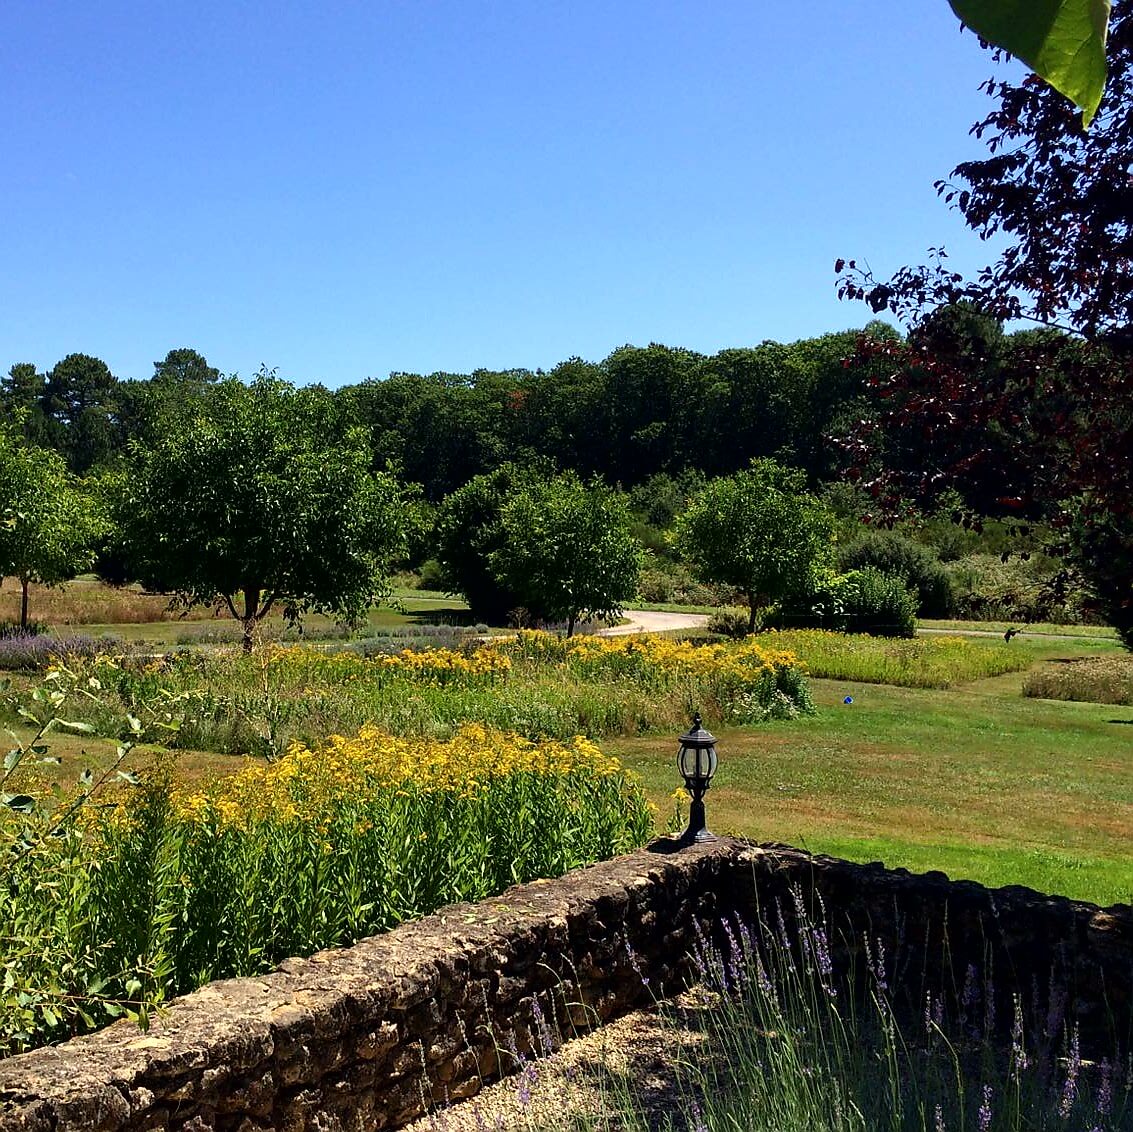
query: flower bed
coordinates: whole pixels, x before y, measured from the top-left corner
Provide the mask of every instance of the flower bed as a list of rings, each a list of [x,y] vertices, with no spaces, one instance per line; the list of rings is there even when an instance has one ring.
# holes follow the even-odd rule
[[[787,718],[813,711],[804,668],[790,652],[756,643],[694,644],[653,637],[611,640],[527,632],[460,650],[437,648],[366,657],[353,652],[329,652],[307,647],[265,647],[258,655],[187,653],[144,663],[105,656],[60,665],[60,679],[80,687],[93,677],[102,692],[97,700],[77,696],[72,710],[100,734],[114,735],[124,712],[142,721],[145,740],[175,747],[236,754],[283,755],[291,741],[317,742],[326,734],[352,732],[374,722],[392,734],[447,738],[468,721],[534,738],[628,734],[685,727],[695,709],[714,721],[744,723]]]
[[[538,743],[470,724],[448,741],[401,741],[373,728],[314,747],[296,745],[272,766],[253,764],[201,791],[180,791],[161,772],[102,804],[90,800],[60,825],[57,810],[41,803],[26,813],[0,809],[0,858],[7,883],[0,891],[0,924],[5,924],[0,1003],[0,1049],[19,1050],[94,1026],[122,1012],[143,1013],[155,1003],[215,978],[266,971],[284,957],[349,943],[454,901],[480,899],[517,882],[550,875],[639,846],[651,832],[652,818],[640,786],[614,761],[585,739]]]

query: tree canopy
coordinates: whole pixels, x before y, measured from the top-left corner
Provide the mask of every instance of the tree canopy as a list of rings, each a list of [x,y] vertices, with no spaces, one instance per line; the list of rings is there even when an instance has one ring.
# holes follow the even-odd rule
[[[871,384],[878,412],[851,439],[851,473],[860,475],[890,513],[901,497],[930,500],[952,487],[977,498],[982,511],[1025,519],[1048,518],[1062,537],[1061,554],[1078,567],[1105,617],[1133,648],[1133,401],[1133,193],[1128,172],[1133,166],[1133,3],[1115,3],[1110,31],[1110,78],[1097,117],[1087,133],[1059,95],[1030,76],[1019,84],[993,80],[984,86],[998,105],[973,131],[989,145],[990,157],[961,164],[938,189],[980,234],[1007,237],[999,258],[972,281],[949,269],[939,252],[928,267],[906,268],[882,284],[852,264],[837,264],[844,296],[865,299],[876,310],[888,309],[915,326],[907,344],[865,344],[861,353],[875,369],[882,358],[888,372]],[[1028,318],[1046,329],[1014,335],[995,349],[978,324]],[[917,450],[918,459],[896,462],[877,455],[903,448]],[[951,337],[937,333],[943,321],[951,323]],[[954,315],[967,310],[967,327]]]
[[[499,518],[504,543],[490,554],[489,565],[496,577],[519,597],[522,604],[541,619],[567,622],[567,637],[572,636],[578,620],[615,617],[636,594],[642,550],[630,530],[631,518],[625,498],[599,482],[583,483],[575,473],[567,472],[548,479],[530,477],[506,499]]]
[[[349,620],[359,618],[382,589],[390,564],[405,544],[405,514],[401,490],[390,474],[371,472],[369,442],[364,429],[339,430],[334,400],[319,388],[297,389],[264,373],[249,386],[235,380],[220,381],[200,397],[193,416],[160,433],[152,448],[135,445],[118,506],[125,548],[136,576],[190,604],[222,604],[243,625],[245,649],[251,649],[257,624],[278,604],[292,617],[314,609]]]
[[[676,522],[675,537],[678,549],[702,580],[731,586],[743,592],[749,604],[749,633],[755,630],[759,610],[813,588],[818,572],[833,561],[832,520],[824,505],[805,491],[805,477],[799,470],[786,468],[769,459],[754,460],[749,469],[712,481],[697,495]]]
[[[20,627],[28,628],[28,592],[31,581],[55,586],[88,568],[94,560],[95,544],[103,528],[100,511],[92,497],[83,491],[55,452],[29,446],[10,429],[0,427],[0,582],[6,574],[18,577],[22,587]]]

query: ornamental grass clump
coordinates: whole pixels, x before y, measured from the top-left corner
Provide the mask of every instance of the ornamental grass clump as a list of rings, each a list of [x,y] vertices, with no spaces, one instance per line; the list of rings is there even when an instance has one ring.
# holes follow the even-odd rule
[[[1133,707],[1133,657],[1125,653],[1049,663],[1026,676],[1023,687],[1023,695],[1030,697],[1108,704]]]
[[[286,957],[351,943],[452,902],[483,899],[515,883],[548,876],[637,847],[652,831],[652,816],[641,786],[587,739],[537,742],[468,724],[447,741],[397,739],[373,727],[314,746],[296,744],[273,765],[252,764],[204,789],[185,791],[159,770],[100,805],[86,805],[60,827],[55,812],[39,802],[20,813],[0,808],[0,860],[9,883],[0,888],[0,923],[5,937],[0,1000],[0,1050],[17,1051],[88,1028],[125,1011],[137,1013],[212,979],[264,972]]]

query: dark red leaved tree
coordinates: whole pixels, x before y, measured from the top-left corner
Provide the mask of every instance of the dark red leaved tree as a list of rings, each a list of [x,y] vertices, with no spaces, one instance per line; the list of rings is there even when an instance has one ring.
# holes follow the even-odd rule
[[[933,250],[928,266],[905,268],[883,283],[852,261],[836,263],[841,297],[866,301],[875,312],[890,310],[913,328],[906,344],[862,342],[858,360],[885,358],[890,376],[871,381],[876,412],[845,440],[855,470],[889,514],[901,497],[929,501],[951,487],[982,513],[1049,519],[1063,537],[1062,551],[1093,591],[1103,614],[1133,649],[1133,0],[1115,0],[1109,42],[1109,79],[1101,110],[1087,133],[1072,105],[1033,76],[1015,84],[992,78],[983,87],[997,107],[972,130],[988,147],[989,157],[959,165],[937,190],[981,236],[1004,235],[1008,245],[973,281],[951,270],[943,250]],[[1045,329],[1000,340],[985,328],[1006,320],[1025,320]]]

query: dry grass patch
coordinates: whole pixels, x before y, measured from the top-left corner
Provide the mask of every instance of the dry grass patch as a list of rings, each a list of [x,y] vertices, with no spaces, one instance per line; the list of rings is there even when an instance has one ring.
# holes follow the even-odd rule
[[[1050,661],[1027,675],[1023,687],[1024,695],[1030,697],[1129,706],[1133,705],[1133,654],[1118,654]]]
[[[34,621],[51,625],[93,625],[140,624],[181,619],[182,611],[170,609],[170,598],[166,595],[143,592],[137,585],[118,588],[108,586],[94,579],[80,578],[56,587],[32,584],[29,589],[29,617]],[[20,615],[21,589],[17,580],[8,577],[0,587],[0,621],[17,621]],[[189,616],[196,619],[213,617],[212,610],[205,608],[190,611]]]

